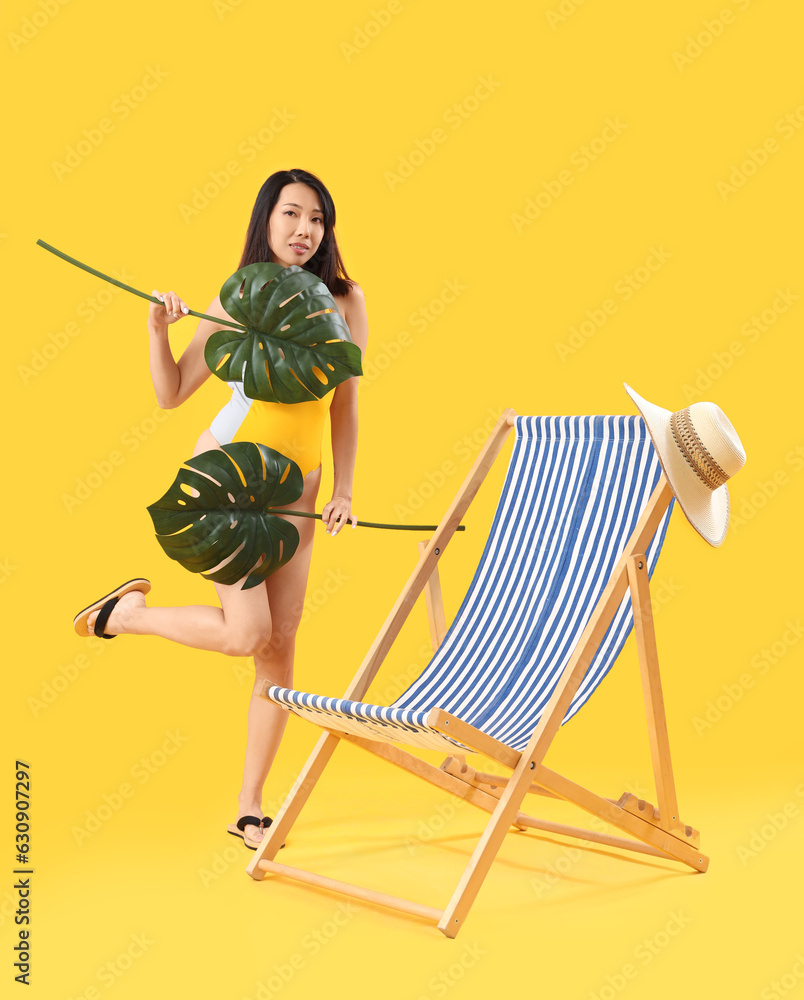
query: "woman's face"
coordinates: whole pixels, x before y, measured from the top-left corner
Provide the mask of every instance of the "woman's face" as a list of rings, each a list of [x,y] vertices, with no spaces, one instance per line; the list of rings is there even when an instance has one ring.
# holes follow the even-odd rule
[[[284,186],[269,218],[268,237],[271,253],[271,261],[285,266],[295,265],[302,266],[310,260],[318,248],[324,235],[324,217],[318,194],[308,185],[298,182]]]

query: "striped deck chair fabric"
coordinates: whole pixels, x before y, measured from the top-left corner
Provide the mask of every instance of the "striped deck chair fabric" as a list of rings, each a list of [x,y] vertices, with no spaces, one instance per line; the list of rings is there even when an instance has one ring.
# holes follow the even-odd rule
[[[488,540],[465,598],[439,649],[414,683],[390,706],[380,706],[271,686],[266,697],[321,726],[370,739],[454,752],[463,745],[426,725],[430,709],[441,708],[514,749],[523,751],[661,474],[660,464],[641,416],[576,416],[572,417],[516,417],[516,439]],[[633,625],[631,601],[627,591],[563,719],[566,723],[590,697],[616,659]],[[673,503],[664,514],[648,550],[648,572],[652,575],[662,545]]]

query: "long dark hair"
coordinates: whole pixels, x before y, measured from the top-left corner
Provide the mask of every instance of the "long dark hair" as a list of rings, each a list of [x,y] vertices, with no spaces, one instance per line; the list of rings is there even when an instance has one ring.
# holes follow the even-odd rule
[[[307,185],[317,192],[323,209],[325,235],[314,255],[303,267],[320,278],[333,295],[346,295],[355,282],[348,277],[337,244],[334,231],[336,216],[333,200],[325,185],[314,175],[302,169],[278,171],[269,176],[260,189],[253,208],[238,269],[252,263],[271,261],[271,252],[268,240],[268,221],[284,185],[300,182]]]

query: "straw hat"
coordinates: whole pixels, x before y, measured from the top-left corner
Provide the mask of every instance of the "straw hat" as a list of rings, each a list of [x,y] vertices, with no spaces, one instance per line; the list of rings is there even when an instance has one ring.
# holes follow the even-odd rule
[[[713,402],[698,402],[673,413],[642,398],[627,384],[623,383],[644,419],[671,489],[690,523],[708,543],[716,547],[723,544],[729,520],[729,496],[726,482],[745,464],[745,452],[736,431],[721,409]]]

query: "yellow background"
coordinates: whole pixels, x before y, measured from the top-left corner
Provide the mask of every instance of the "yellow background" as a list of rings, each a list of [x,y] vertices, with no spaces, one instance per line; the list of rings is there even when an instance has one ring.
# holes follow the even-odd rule
[[[33,785],[33,997],[190,996],[228,1000],[272,996],[478,997],[514,989],[551,997],[770,997],[804,989],[799,980],[802,811],[800,514],[801,506],[801,180],[804,163],[801,14],[794,3],[604,0],[471,4],[414,2],[264,5],[257,0],[116,6],[95,0],[17,0],[3,7],[5,176],[0,249],[4,278],[5,529],[1,557],[5,617],[3,884],[0,894],[3,990],[12,983],[12,757],[30,760]],[[510,835],[459,937],[452,943],[424,923],[279,880],[256,884],[243,873],[250,855],[224,828],[235,818],[250,664],[148,637],[88,642],[71,632],[72,615],[125,578],[148,575],[157,604],[211,602],[212,586],[165,559],[144,508],[163,492],[228,393],[214,378],[180,409],[159,414],[148,374],[145,304],[35,247],[37,237],[144,290],[172,288],[202,311],[237,264],[253,199],[269,173],[294,166],[316,172],[333,193],[346,269],[365,288],[370,330],[353,509],[366,520],[438,521],[497,413],[634,413],[621,382],[672,411],[696,399],[716,400],[740,432],[749,460],[730,486],[734,521],[724,548],[710,549],[676,510],[655,578],[657,626],[682,819],[699,828],[712,866],[706,875],[612,850],[580,850],[561,837]],[[482,815],[342,747],[295,827],[282,860],[443,907],[482,827]],[[416,560],[415,535],[364,530],[317,538],[297,659],[297,687],[340,695]],[[635,654],[631,644],[588,708],[560,733],[546,763],[615,799],[626,788],[654,798]],[[479,552],[503,473],[503,461],[483,489],[441,566],[448,615],[454,613]],[[372,691],[391,701],[426,662],[426,619],[418,607]],[[265,808],[274,813],[318,734],[293,718],[266,788]],[[541,814],[583,823],[581,814],[540,800]],[[172,330],[177,355],[194,331],[192,318]],[[98,810],[106,818],[89,836],[79,833]]]

